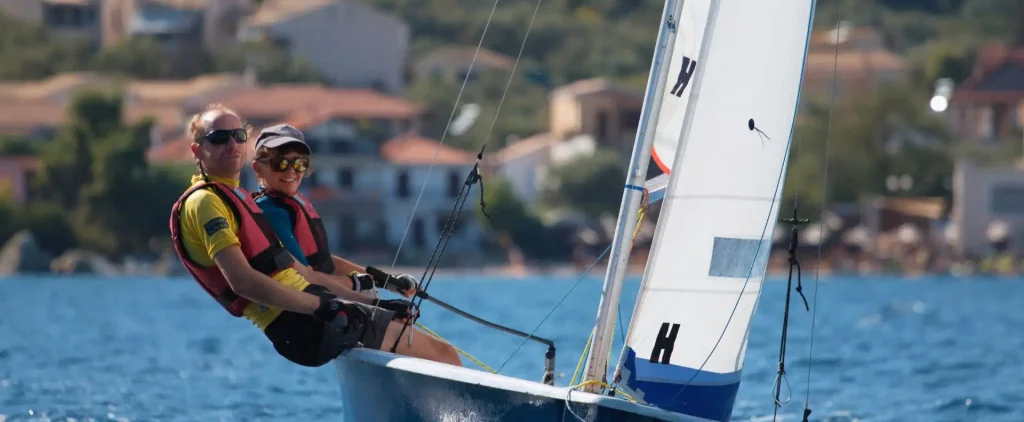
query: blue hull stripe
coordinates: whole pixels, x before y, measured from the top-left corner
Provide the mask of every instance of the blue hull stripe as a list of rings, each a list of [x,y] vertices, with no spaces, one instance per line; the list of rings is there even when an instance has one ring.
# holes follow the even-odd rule
[[[628,389],[636,393],[646,403],[666,410],[718,421],[729,422],[740,383],[740,372],[724,374],[701,371],[695,379],[696,369],[664,364],[655,364],[646,359],[638,359],[634,351],[627,347],[627,355],[623,366],[624,374],[628,372],[628,377],[623,380]]]

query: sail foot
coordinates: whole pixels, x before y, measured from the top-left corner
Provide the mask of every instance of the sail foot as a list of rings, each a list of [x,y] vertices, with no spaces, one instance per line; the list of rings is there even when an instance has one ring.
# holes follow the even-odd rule
[[[740,383],[740,372],[726,373],[717,373],[663,363],[654,363],[637,355],[631,348],[627,348],[627,355],[621,371],[622,380],[619,389],[641,403],[671,411],[716,421],[729,421],[731,416]]]

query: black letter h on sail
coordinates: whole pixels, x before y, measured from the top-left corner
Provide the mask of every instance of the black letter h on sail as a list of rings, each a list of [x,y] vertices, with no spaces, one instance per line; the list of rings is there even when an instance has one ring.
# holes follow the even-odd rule
[[[661,364],[666,364],[670,363],[670,359],[674,346],[675,341],[681,324],[671,324],[666,322],[662,324],[656,339],[650,358],[650,363],[659,363],[659,356]]]
[[[696,61],[684,56],[682,65],[679,72],[676,83],[670,93],[680,98],[691,79],[695,70]]]

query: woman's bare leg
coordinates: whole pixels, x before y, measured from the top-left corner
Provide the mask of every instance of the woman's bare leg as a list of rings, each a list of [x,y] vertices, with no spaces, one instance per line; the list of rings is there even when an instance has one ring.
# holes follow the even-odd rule
[[[406,328],[396,348],[398,354],[430,360],[457,366],[462,366],[458,352],[449,344],[429,335],[415,327]],[[404,324],[396,321],[391,321],[387,329],[380,349],[384,351],[390,351],[398,335],[402,330]],[[408,337],[413,335],[412,347],[409,346]]]

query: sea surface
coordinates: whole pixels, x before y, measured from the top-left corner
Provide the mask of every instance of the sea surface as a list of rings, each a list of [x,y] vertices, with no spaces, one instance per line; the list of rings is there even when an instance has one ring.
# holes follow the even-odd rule
[[[265,338],[246,321],[231,318],[188,279],[0,278],[0,421],[339,421],[341,408],[338,383],[330,365],[315,369],[296,366],[277,356]],[[1024,421],[1024,280],[1009,279],[893,278],[833,278],[821,279],[809,394],[813,421]],[[479,315],[530,332],[577,281],[573,278],[504,279],[460,276],[436,279],[429,289],[434,296]],[[784,280],[767,281],[751,332],[739,396],[733,416],[734,421],[771,421],[773,413],[772,385],[776,374],[785,287]],[[530,342],[513,355],[521,340],[481,326],[425,302],[421,322],[504,374],[540,381],[544,348]],[[601,287],[600,276],[583,280],[536,332],[557,341],[559,371],[565,374],[555,384],[567,385],[592,328]],[[799,421],[806,398],[810,315],[794,294],[786,368],[793,399],[781,408],[778,420]],[[624,289],[623,322],[628,322],[639,282],[633,277]],[[812,277],[804,277],[805,292],[812,301],[815,289]]]

